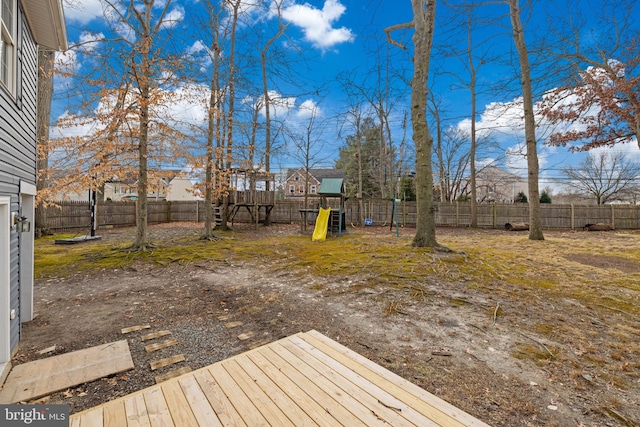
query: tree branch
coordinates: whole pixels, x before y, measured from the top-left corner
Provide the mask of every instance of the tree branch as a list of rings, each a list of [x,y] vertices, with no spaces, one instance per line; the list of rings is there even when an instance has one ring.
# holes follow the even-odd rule
[[[414,27],[413,21],[405,23],[393,25],[382,30],[387,34],[387,38],[388,42],[406,51],[406,46],[394,40],[391,35],[391,32],[403,29],[410,29]]]

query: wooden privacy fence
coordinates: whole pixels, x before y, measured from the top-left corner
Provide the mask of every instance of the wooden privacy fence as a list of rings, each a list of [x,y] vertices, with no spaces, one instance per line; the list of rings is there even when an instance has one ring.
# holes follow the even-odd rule
[[[640,205],[565,205],[541,204],[542,227],[546,229],[578,229],[592,223],[610,223],[617,229],[640,229]],[[148,220],[150,224],[177,222],[202,222],[204,218],[204,201],[148,201]],[[90,228],[90,207],[88,202],[62,201],[47,208],[49,229],[56,230]],[[529,222],[528,204],[478,204],[478,226],[485,228],[503,228],[506,223]],[[362,200],[362,213],[357,200],[348,200],[345,205],[345,219],[348,224],[359,224],[361,218],[367,218],[372,220],[373,225],[390,225],[393,219],[393,202],[388,200]],[[132,226],[136,224],[136,202],[116,202],[108,201],[100,203],[97,208],[97,224],[99,228]],[[438,226],[466,227],[470,225],[471,217],[471,203],[436,203],[435,208],[435,219]],[[304,206],[301,200],[284,200],[275,202],[271,215],[271,223],[299,223],[301,219],[300,212]],[[416,202],[401,202],[397,203],[397,219],[400,226],[415,227],[417,216]],[[248,211],[239,211],[233,221],[239,223],[247,223],[251,220]],[[337,204],[331,208],[339,208]]]

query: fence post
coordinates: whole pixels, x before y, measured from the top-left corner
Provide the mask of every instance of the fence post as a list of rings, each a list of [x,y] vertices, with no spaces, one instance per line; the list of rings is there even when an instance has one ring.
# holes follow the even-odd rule
[[[615,205],[611,204],[611,223],[613,227],[614,229],[615,227],[615,211],[614,206]]]
[[[460,216],[459,209],[459,203],[460,202],[456,201],[456,227],[459,227],[460,225],[460,221],[459,214]]]
[[[575,216],[574,205],[572,202],[570,205],[570,213],[571,211],[570,218],[571,230],[575,230]]]
[[[493,227],[494,229],[497,228],[497,205],[495,201],[493,204]]]

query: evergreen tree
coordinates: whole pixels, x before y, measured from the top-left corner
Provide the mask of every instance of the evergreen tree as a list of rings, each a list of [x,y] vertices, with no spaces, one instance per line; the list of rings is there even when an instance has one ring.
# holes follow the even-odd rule
[[[528,199],[525,193],[523,192],[519,192],[516,197],[514,202],[517,203],[528,203]]]
[[[361,128],[361,135],[348,135],[344,146],[339,149],[339,156],[335,163],[335,169],[345,170],[346,193],[348,197],[356,197],[358,189],[358,156],[362,156],[362,173],[363,181],[362,198],[378,198],[382,197],[377,179],[380,165],[379,157],[380,143],[380,128],[378,123],[372,118],[369,117],[364,119]],[[358,153],[358,137],[360,142],[360,153]]]
[[[546,190],[543,190],[540,197],[540,203],[551,204],[552,202],[551,198],[549,194]]]

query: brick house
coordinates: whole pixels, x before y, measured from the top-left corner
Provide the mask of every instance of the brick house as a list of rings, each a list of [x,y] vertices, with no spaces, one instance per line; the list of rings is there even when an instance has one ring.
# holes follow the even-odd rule
[[[285,185],[285,198],[291,199],[294,198],[300,198],[305,196],[305,191],[306,173],[304,168],[299,168],[297,169],[288,169]],[[309,169],[308,174],[308,187],[306,193],[308,195],[316,195],[324,178],[345,178],[345,174],[343,170],[333,169]]]

